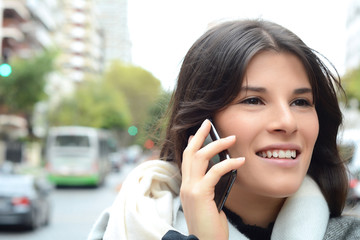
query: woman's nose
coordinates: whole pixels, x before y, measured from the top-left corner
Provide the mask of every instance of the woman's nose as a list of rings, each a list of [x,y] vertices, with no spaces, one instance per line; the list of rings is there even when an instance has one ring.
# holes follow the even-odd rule
[[[271,115],[269,123],[269,131],[276,132],[282,132],[287,134],[291,134],[296,131],[298,126],[297,124],[297,120],[291,108],[292,107],[287,104],[278,104],[272,108],[271,111]]]

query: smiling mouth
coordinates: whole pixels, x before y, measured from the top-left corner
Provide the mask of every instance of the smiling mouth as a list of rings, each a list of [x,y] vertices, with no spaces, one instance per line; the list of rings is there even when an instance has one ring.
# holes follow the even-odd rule
[[[283,159],[295,159],[297,155],[297,151],[295,150],[269,150],[265,151],[261,151],[256,153],[256,155],[257,155],[264,158],[268,158]]]

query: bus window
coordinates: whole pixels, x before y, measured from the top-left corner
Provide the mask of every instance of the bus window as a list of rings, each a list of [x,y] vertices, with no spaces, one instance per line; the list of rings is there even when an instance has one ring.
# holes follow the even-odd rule
[[[57,136],[55,140],[55,146],[63,147],[68,146],[85,147],[89,147],[90,145],[88,136],[84,136],[68,135],[59,135],[61,136]]]

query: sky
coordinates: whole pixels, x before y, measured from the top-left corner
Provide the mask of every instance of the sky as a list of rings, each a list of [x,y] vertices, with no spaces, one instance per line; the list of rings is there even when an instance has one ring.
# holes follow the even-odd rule
[[[132,44],[132,59],[134,64],[143,68],[150,72],[161,81],[164,90],[173,90],[182,60],[190,47],[207,29],[210,24],[225,20],[240,19],[251,19],[258,18],[275,22],[287,28],[296,34],[310,47],[324,55],[335,67],[342,76],[345,72],[346,22],[349,0],[252,0],[132,0],[128,0],[128,22],[130,37]]]

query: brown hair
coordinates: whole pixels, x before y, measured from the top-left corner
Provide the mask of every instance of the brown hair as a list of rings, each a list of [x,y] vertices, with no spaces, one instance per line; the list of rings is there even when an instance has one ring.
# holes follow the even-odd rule
[[[314,51],[307,46],[303,41],[290,31],[277,24],[261,20],[243,20],[223,23],[209,30],[198,39],[190,49],[184,59],[178,78],[178,82],[170,103],[169,117],[164,144],[161,151],[161,158],[170,161],[175,161],[180,167],[183,153],[190,135],[194,134],[204,120],[212,117],[214,113],[227,106],[239,93],[247,66],[252,58],[261,51],[267,51],[288,52],[297,56],[304,66],[308,75],[313,92],[320,127],[308,173],[318,184],[326,199],[332,216],[339,216],[343,210],[347,192],[348,180],[345,166],[339,156],[336,143],[338,129],[342,121],[342,117],[337,98],[336,89],[342,89],[338,80],[338,75],[334,75],[321,60]]]

